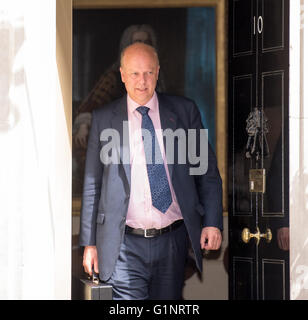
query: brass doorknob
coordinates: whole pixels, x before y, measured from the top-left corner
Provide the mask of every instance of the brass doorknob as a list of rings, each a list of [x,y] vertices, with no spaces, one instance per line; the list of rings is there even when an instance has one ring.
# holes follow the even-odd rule
[[[249,229],[250,228],[244,228],[242,232],[242,239],[244,243],[248,243],[252,237],[256,239],[256,244],[258,245],[260,241],[261,238],[265,238],[268,243],[270,243],[272,239],[272,233],[270,228],[267,228],[265,233],[263,233],[261,234],[259,229],[257,226],[257,232],[255,233],[251,233]]]

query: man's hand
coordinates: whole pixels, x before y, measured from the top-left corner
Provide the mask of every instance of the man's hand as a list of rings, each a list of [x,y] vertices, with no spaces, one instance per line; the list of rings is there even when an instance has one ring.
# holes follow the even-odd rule
[[[90,275],[91,277],[92,275],[92,267],[94,264],[94,269],[95,273],[99,273],[98,265],[97,252],[96,246],[86,246],[84,250],[83,259],[83,263],[84,271]]]
[[[214,227],[204,227],[202,230],[200,239],[201,249],[210,250],[217,250],[220,248],[222,240],[222,236],[220,231],[218,228]]]
[[[288,251],[289,249],[289,228],[285,227],[284,227],[277,229],[277,236],[278,246],[281,250]]]

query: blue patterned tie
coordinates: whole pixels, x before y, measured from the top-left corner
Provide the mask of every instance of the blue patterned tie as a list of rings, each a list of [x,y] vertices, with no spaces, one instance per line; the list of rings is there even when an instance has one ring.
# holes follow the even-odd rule
[[[147,135],[143,138],[145,155],[147,163],[147,169],[152,199],[152,205],[164,214],[172,203],[172,198],[166,173],[161,153],[152,120],[151,119],[148,114],[149,108],[144,106],[141,106],[136,109],[142,116],[142,123],[141,127],[148,132],[151,136],[151,142],[150,139],[146,139]]]

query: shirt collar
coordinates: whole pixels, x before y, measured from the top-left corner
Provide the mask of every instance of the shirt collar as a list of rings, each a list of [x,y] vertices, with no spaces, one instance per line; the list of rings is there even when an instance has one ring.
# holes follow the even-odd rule
[[[143,105],[144,106],[148,107],[150,110],[155,112],[157,110],[158,106],[158,100],[156,92],[154,90],[154,93],[152,97],[147,103]],[[136,102],[127,94],[127,101],[128,111],[132,113],[133,112],[139,107],[141,106],[141,105]]]

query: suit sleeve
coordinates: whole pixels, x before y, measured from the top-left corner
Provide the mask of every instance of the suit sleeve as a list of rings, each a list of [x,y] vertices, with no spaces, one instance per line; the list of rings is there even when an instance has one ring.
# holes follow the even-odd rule
[[[206,227],[210,226],[220,228],[218,229],[223,230],[222,207],[222,182],[219,171],[217,166],[217,162],[215,154],[207,138],[208,149],[207,156],[208,165],[207,170],[204,174],[194,176],[199,198],[200,203],[203,208],[202,223],[202,227]],[[200,155],[200,148],[203,148],[200,144],[200,129],[204,129],[202,124],[200,112],[195,104],[193,104],[193,108],[191,110],[191,128],[197,129],[197,151]]]
[[[80,222],[80,238],[79,242],[81,246],[96,245],[96,220],[100,196],[103,171],[103,166],[100,160],[100,134],[97,122],[97,115],[95,111],[92,112],[92,122],[88,142],[86,158],[84,181],[82,201],[82,208]]]

